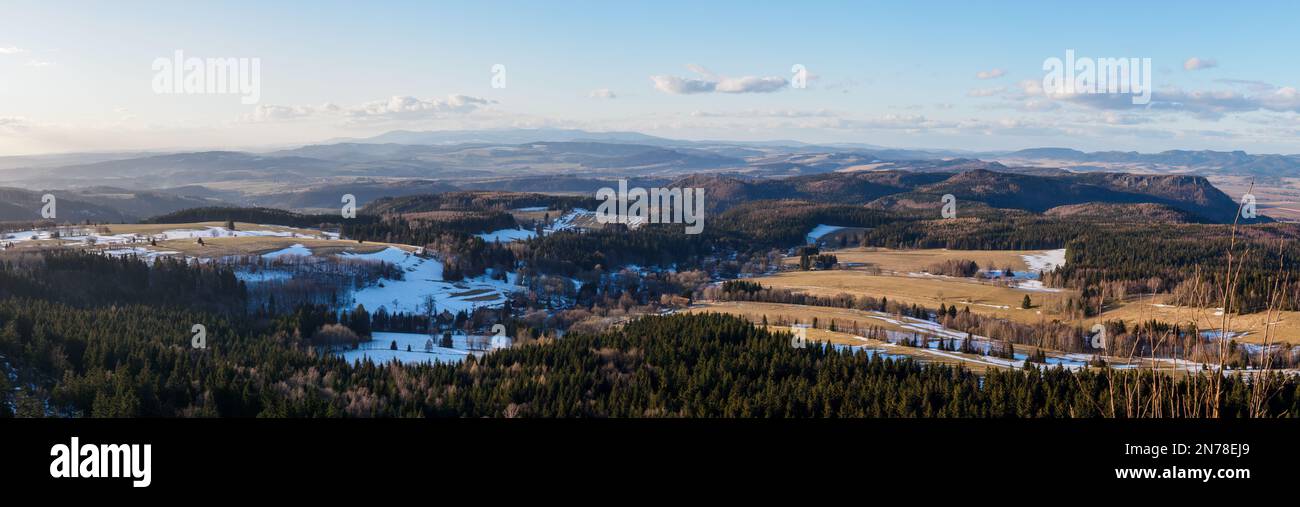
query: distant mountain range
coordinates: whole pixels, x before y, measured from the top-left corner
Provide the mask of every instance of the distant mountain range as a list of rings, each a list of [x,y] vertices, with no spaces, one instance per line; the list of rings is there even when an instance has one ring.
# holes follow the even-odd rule
[[[423,145],[485,144],[523,144],[535,142],[599,142],[625,144],[658,145],[673,145],[679,141],[633,132],[592,132],[580,130],[542,128],[544,129],[507,129],[460,131],[414,131],[398,130],[367,138],[344,138],[329,140],[322,144],[390,144]]]
[[[1218,220],[1221,214],[1185,204],[1210,199],[1211,186],[1203,180],[1132,178],[1121,182],[1113,173],[1247,178],[1265,183],[1300,174],[1300,156],[1208,151],[1126,152],[1084,152],[1063,148],[1039,148],[1006,152],[972,152],[892,149],[863,143],[819,145],[790,141],[750,142],[672,140],[633,132],[594,132],[560,129],[507,129],[471,131],[394,131],[370,138],[348,139],[269,152],[209,151],[173,153],[92,153],[0,158],[0,185],[29,190],[56,189],[88,191],[86,202],[132,217],[170,211],[177,205],[222,203],[303,209],[337,207],[341,193],[352,193],[363,203],[377,197],[465,190],[502,190],[555,192],[589,192],[619,178],[662,184],[693,175],[724,175],[737,181],[774,180],[763,185],[719,188],[713,205],[725,205],[733,192],[771,197],[824,191],[863,202],[900,194],[941,192],[975,196],[991,204],[1037,211],[1089,201],[1132,202],[1124,196],[1135,193],[1160,197],[1178,209],[1209,220]],[[134,189],[122,194],[151,195],[156,202],[137,204],[96,195],[95,188]],[[972,181],[955,180],[942,187],[957,172]],[[1173,196],[1166,187],[1195,194]],[[87,218],[99,213],[87,207]]]
[[[1138,170],[1162,173],[1192,173],[1204,175],[1222,175],[1253,176],[1269,180],[1285,177],[1300,177],[1300,155],[1250,154],[1243,151],[1226,152],[1205,150],[1174,150],[1155,153],[1122,152],[1114,151],[1088,153],[1066,148],[1036,148],[1000,154],[992,153],[979,158],[1003,161],[1018,164],[1029,164],[1055,166],[1080,171],[1103,169],[1114,170]]]
[[[102,187],[85,188],[68,191],[34,191],[22,189],[0,187],[0,221],[32,221],[42,219],[41,212],[43,205],[41,198],[46,192],[56,196],[56,221],[77,223],[85,221],[107,223],[122,223],[183,209],[213,205],[219,201],[197,197],[176,195],[160,192],[134,191],[120,188]]]

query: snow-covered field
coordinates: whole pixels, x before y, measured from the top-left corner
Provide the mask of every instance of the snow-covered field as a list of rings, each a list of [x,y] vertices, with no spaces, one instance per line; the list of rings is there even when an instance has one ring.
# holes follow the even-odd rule
[[[515,285],[516,275],[507,272],[505,282],[485,276],[454,282],[443,281],[443,264],[436,259],[418,256],[396,247],[389,247],[378,252],[363,254],[344,252],[336,255],[339,259],[388,262],[404,271],[404,280],[382,280],[370,286],[354,291],[347,307],[362,304],[372,312],[383,306],[391,312],[417,313],[422,311],[426,297],[432,297],[438,312],[447,311],[453,314],[481,307],[497,307],[505,302],[509,293],[521,289]],[[150,239],[169,240],[196,238],[257,237],[337,239],[337,233],[285,231],[266,229],[231,230],[225,227],[207,226],[203,228],[184,228],[172,229],[153,234],[96,234],[93,228],[61,228],[62,244],[93,244],[110,246],[103,254],[115,256],[135,255],[150,261],[162,256],[175,255],[180,253],[144,247]],[[253,283],[290,279],[292,272],[269,269],[239,269],[236,276],[243,281]],[[50,239],[50,232],[33,230],[0,234],[3,241],[16,242]],[[287,256],[310,256],[314,252],[303,244],[294,244],[288,247],[261,255],[265,259],[275,259]],[[586,210],[575,210],[552,223],[551,231],[572,227],[573,217]],[[532,232],[511,230],[511,234]]]
[[[481,351],[471,350],[470,336],[462,334],[453,334],[453,348],[438,347],[440,336],[435,338],[425,334],[386,332],[374,332],[371,341],[363,344],[360,349],[343,351],[338,354],[353,363],[369,357],[374,362],[430,363],[434,362],[449,363],[459,362],[471,354],[481,354]],[[493,337],[478,336],[477,339],[487,344],[490,350],[508,347],[509,342]],[[431,350],[426,351],[425,347],[431,339],[434,345]],[[396,342],[397,350],[389,348]],[[407,351],[408,345],[411,350]]]
[[[815,244],[817,240],[826,235],[843,229],[846,227],[819,224],[806,235],[806,244]]]
[[[48,239],[49,235],[50,234],[32,230],[34,231],[24,231],[5,233],[0,233],[0,241],[14,241],[12,242],[28,241],[36,239]]]
[[[1066,249],[1060,249],[1046,251],[1036,254],[1032,254],[1022,255],[1022,258],[1027,265],[1029,271],[1033,272],[1046,271],[1051,271],[1060,266],[1064,266],[1066,262]]]
[[[385,280],[354,292],[349,306],[361,304],[372,312],[383,306],[390,312],[421,313],[426,296],[432,296],[438,313],[444,310],[454,313],[464,310],[468,312],[476,308],[500,306],[507,298],[506,294],[519,289],[515,284],[516,274],[507,273],[507,281],[494,280],[486,276],[454,282],[443,281],[443,264],[436,259],[420,257],[395,247],[389,247],[381,251],[367,254],[343,253],[338,257],[353,260],[386,261],[404,271],[404,280]]]
[[[537,235],[535,231],[526,229],[504,229],[496,231],[477,234],[477,236],[489,242],[499,241],[503,243],[530,239]],[[578,207],[557,218],[545,229],[545,233],[549,234],[554,232],[571,229],[575,226],[574,221],[579,217],[591,215],[595,213]],[[546,207],[524,208],[517,211],[544,211]]]
[[[312,255],[312,251],[310,249],[299,243],[283,249],[263,254],[261,257],[267,259],[275,259],[284,256],[308,256]]]
[[[153,234],[99,234],[89,227],[81,228],[61,228],[65,234],[57,239],[66,244],[79,244],[92,243],[102,245],[128,244],[146,242],[151,239],[166,240],[236,237],[270,237],[324,239],[338,239],[338,233],[320,232],[312,234],[288,231],[262,230],[233,230],[217,226],[207,226],[203,229],[172,229]],[[5,233],[0,233],[0,241],[16,242],[53,239],[50,231],[33,230]]]
[[[534,231],[519,229],[503,229],[494,232],[477,234],[477,236],[488,242],[499,242],[506,243],[510,242],[530,239],[536,235]]]
[[[179,252],[171,251],[154,250],[140,247],[129,247],[125,248],[116,248],[108,250],[104,250],[102,253],[113,257],[136,256],[150,263],[154,260],[161,256],[167,256],[179,254]]]
[[[319,239],[338,239],[338,233],[319,232],[315,234],[305,234],[289,231],[255,230],[231,230],[224,227],[208,226],[203,229],[181,229],[164,231],[161,235],[170,240],[179,239],[238,237],[273,237]]]
[[[1034,254],[1020,255],[1028,267],[1026,271],[1011,271],[1011,277],[1014,281],[1013,288],[1034,292],[1044,292],[1053,293],[1062,292],[1063,289],[1046,287],[1040,279],[1041,272],[1049,272],[1065,264],[1066,249],[1044,251]],[[987,270],[984,275],[991,277],[1003,277],[1004,270]]]
[[[1049,292],[1054,293],[1063,291],[1064,289],[1047,287],[1039,280],[1021,280],[1016,283],[1015,288],[1028,291],[1039,292]]]

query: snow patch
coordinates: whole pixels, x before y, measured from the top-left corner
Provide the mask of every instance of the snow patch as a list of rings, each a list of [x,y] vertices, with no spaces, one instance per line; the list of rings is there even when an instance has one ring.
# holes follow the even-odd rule
[[[819,224],[806,235],[806,244],[815,244],[818,239],[834,232],[845,229],[845,227]]]
[[[393,264],[404,272],[404,280],[385,279],[376,284],[355,291],[349,304],[352,308],[359,303],[372,313],[382,306],[390,312],[421,313],[426,296],[432,297],[438,312],[447,311],[454,314],[460,311],[470,312],[479,307],[498,307],[506,301],[508,293],[519,290],[515,283],[516,275],[508,272],[506,281],[492,279],[487,275],[455,282],[443,281],[443,264],[435,259],[418,256],[395,247],[389,247],[378,252],[363,254],[343,252],[339,257],[351,260],[379,261]]]
[[[301,244],[295,244],[291,246],[280,250],[267,253],[262,255],[263,258],[274,259],[284,256],[311,256],[313,251]]]
[[[1066,249],[1044,251],[1036,254],[1027,254],[1021,256],[1030,271],[1051,271],[1061,266],[1064,266],[1066,262]]]

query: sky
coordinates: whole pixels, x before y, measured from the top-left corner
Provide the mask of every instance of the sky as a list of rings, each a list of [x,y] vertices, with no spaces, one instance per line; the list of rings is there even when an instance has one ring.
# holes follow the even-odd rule
[[[1300,2],[949,2],[695,1],[367,2],[90,2],[5,0],[0,6],[0,156],[64,152],[222,148],[258,149],[375,135],[392,130],[443,130],[546,127],[639,132],[671,138],[706,140],[781,140],[981,151],[1044,147],[1152,152],[1173,149],[1243,150],[1254,153],[1300,153],[1300,37],[1294,27]],[[1136,104],[1137,94],[1069,92],[1045,86],[1045,63],[1072,50],[1078,59],[1150,59],[1150,101]],[[201,76],[185,94],[188,58],[202,66],[239,58],[258,75],[244,74],[250,93],[232,93]],[[181,52],[181,80],[165,66]]]

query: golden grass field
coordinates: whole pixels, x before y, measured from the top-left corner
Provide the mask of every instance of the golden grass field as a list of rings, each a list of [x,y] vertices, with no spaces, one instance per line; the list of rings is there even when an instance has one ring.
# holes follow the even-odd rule
[[[1177,323],[1195,322],[1199,328],[1204,330],[1219,329],[1223,324],[1223,317],[1216,314],[1218,310],[1184,307],[1174,307],[1166,305],[1167,295],[1157,295],[1130,299],[1122,304],[1106,310],[1103,314],[1104,319],[1124,320],[1128,322],[1139,322],[1153,319],[1166,322]],[[1233,316],[1227,327],[1232,331],[1250,333],[1235,339],[1245,343],[1262,343],[1266,340],[1265,331],[1268,314],[1260,313]],[[1268,341],[1300,344],[1300,312],[1288,311],[1273,313],[1271,336]]]
[[[983,266],[1026,268],[1021,255],[1042,253],[1038,251],[966,251],[939,249],[901,250],[852,248],[832,251],[841,261],[868,263],[880,269],[881,275],[862,269],[819,271],[790,271],[751,279],[765,286],[824,296],[847,294],[886,298],[898,302],[936,308],[939,304],[969,306],[972,312],[1030,324],[1045,320],[1061,320],[1086,327],[1100,320],[1120,320],[1135,323],[1152,319],[1178,323],[1195,322],[1203,330],[1218,329],[1223,324],[1213,309],[1172,308],[1164,306],[1167,294],[1137,298],[1108,307],[1099,318],[1069,320],[1051,310],[1066,298],[1078,296],[1074,291],[1050,292],[1022,290],[971,279],[934,276],[908,276],[943,260],[972,260]],[[1237,340],[1249,343],[1262,343],[1265,339],[1266,314],[1259,313],[1234,317],[1228,326],[1231,331],[1249,333]],[[1282,312],[1273,318],[1272,341],[1300,344],[1300,312]],[[1019,308],[1026,293],[1030,296],[1033,308],[1026,310]],[[785,263],[797,263],[798,258],[786,258]]]
[[[789,289],[796,292],[825,296],[848,294],[857,296],[884,297],[896,302],[919,305],[936,309],[940,305],[968,305],[972,312],[1028,323],[1057,318],[1042,309],[1074,294],[1070,291],[1055,293],[1010,288],[970,279],[939,277],[922,277],[903,275],[876,275],[854,270],[831,270],[827,271],[789,271],[767,276],[757,277],[750,280],[768,287]],[[1030,296],[1033,307],[1029,309],[1020,309],[1025,295]]]
[[[556,219],[563,215],[564,211],[558,210],[528,211],[512,210],[508,212],[518,221],[522,224],[527,224],[536,221],[542,221],[548,217],[552,220]]]
[[[840,263],[860,263],[874,266],[886,271],[896,271],[902,273],[919,272],[934,264],[949,260],[974,260],[982,268],[1002,269],[1008,267],[1018,270],[1028,269],[1021,255],[1042,253],[1039,251],[950,250],[946,249],[932,249],[902,250],[866,247],[858,248],[837,249],[831,252],[837,257]],[[784,263],[793,265],[798,263],[798,257],[789,257],[784,259]]]

